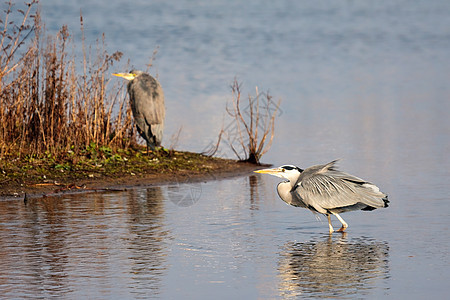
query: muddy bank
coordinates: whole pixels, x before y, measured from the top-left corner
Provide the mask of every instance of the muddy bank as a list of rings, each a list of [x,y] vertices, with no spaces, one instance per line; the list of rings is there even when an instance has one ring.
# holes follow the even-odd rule
[[[69,193],[77,193],[110,191],[174,183],[196,182],[220,179],[249,174],[262,166],[233,160],[207,157],[200,154],[185,152],[178,152],[168,157],[146,157],[138,159],[128,159],[127,163],[114,166],[94,166],[90,168],[73,168],[69,170],[64,170],[40,166],[41,167],[20,166],[19,162],[14,163],[16,170],[8,169],[3,166],[0,181],[0,199],[24,199],[25,195],[29,198],[49,197]]]

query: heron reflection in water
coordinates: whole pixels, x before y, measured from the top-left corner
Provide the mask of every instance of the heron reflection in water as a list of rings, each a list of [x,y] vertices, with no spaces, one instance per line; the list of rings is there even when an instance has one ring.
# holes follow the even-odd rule
[[[147,150],[154,150],[161,145],[163,134],[165,114],[164,95],[162,88],[158,81],[150,75],[141,71],[133,70],[129,73],[114,73],[113,76],[121,77],[129,81],[127,87],[128,92],[131,103],[131,106],[137,129],[139,133],[145,140],[147,144]]]
[[[338,170],[335,165],[336,160],[326,164],[313,166],[304,170],[292,165],[284,165],[277,168],[259,170],[255,173],[270,174],[287,180],[278,184],[277,189],[279,197],[288,204],[293,206],[306,208],[316,213],[326,214],[328,221],[330,234],[334,231],[331,222],[330,215],[333,214],[342,223],[342,227],[338,231],[344,232],[348,225],[338,213],[357,210],[364,210],[369,211],[379,208],[387,207],[389,202],[386,194],[382,193],[378,187],[367,181],[357,177]]]
[[[282,298],[289,298],[301,296],[306,297],[310,296],[314,298],[337,298],[349,296],[353,294],[368,295],[370,290],[378,287],[385,279],[389,278],[389,247],[387,243],[378,241],[368,238],[358,238],[347,240],[345,233],[338,238],[328,235],[322,238],[307,242],[289,242],[284,245],[279,255],[278,268],[280,283],[278,288]]]

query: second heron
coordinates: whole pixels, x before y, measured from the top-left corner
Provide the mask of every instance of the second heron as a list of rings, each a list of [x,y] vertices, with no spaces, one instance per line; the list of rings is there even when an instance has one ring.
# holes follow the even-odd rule
[[[161,145],[163,134],[165,114],[164,96],[162,88],[158,81],[150,75],[141,71],[133,70],[128,73],[115,73],[112,75],[121,77],[129,81],[127,87],[128,93],[130,98],[132,111],[139,134],[147,141],[147,149],[155,150],[155,148]]]

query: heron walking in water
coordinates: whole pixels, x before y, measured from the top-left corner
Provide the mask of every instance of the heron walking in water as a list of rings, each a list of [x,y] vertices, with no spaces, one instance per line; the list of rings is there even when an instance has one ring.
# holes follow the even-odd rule
[[[342,223],[342,227],[338,231],[343,232],[349,226],[338,213],[356,210],[361,210],[370,211],[379,208],[388,207],[388,198],[386,194],[382,193],[378,187],[373,184],[362,179],[338,170],[335,166],[336,160],[326,164],[313,166],[304,170],[292,165],[285,165],[277,168],[254,171],[257,173],[270,174],[287,180],[279,183],[277,187],[278,194],[283,201],[290,205],[309,209],[315,213],[320,213],[327,216],[330,234],[334,231],[331,223],[330,214],[334,215]]]
[[[112,75],[121,77],[129,81],[127,87],[128,93],[130,98],[132,111],[139,134],[146,140],[147,145],[147,149],[155,150],[156,147],[160,146],[162,141],[165,115],[164,96],[161,86],[157,80],[150,75],[141,71],[133,70],[128,73],[115,73]]]

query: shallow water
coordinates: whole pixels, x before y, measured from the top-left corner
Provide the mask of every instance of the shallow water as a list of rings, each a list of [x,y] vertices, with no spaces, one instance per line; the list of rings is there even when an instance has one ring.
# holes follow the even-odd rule
[[[448,293],[449,264],[450,124],[448,116],[450,109],[450,3],[446,1],[379,1],[375,3],[358,1],[252,1],[244,4],[240,1],[134,1],[132,5],[117,1],[89,1],[65,2],[49,0],[42,4],[44,20],[52,33],[65,23],[77,32],[80,7],[83,12],[87,42],[92,42],[105,31],[108,51],[122,50],[135,67],[144,66],[157,45],[159,51],[151,71],[157,73],[166,94],[167,115],[165,144],[182,127],[177,149],[201,151],[216,139],[222,125],[225,103],[231,96],[229,85],[236,75],[244,84],[244,94],[251,93],[256,85],[283,101],[277,120],[274,144],[262,160],[278,165],[289,163],[304,167],[341,158],[341,169],[376,183],[391,199],[390,207],[372,212],[353,212],[342,215],[350,226],[346,235],[336,234],[329,237],[326,219],[317,220],[309,211],[286,206],[275,193],[277,179],[255,175],[202,183],[186,182],[165,186],[111,193],[78,195],[32,200],[26,205],[19,201],[0,201],[0,298],[40,297],[67,298],[298,298],[444,298]],[[225,147],[219,154],[229,155]]]
[[[317,219],[307,210],[289,207],[279,200],[275,194],[271,180],[253,175],[233,179],[201,183],[186,183],[117,192],[31,199],[25,206],[21,201],[0,202],[0,256],[2,260],[0,291],[3,298],[26,297],[105,298],[210,298],[229,299],[233,297],[262,298],[294,298],[300,296],[319,298],[377,298],[386,296],[399,299],[408,296],[422,298],[431,293],[438,297],[447,294],[446,282],[448,277],[448,227],[444,221],[448,213],[431,201],[421,214],[416,213],[420,206],[413,203],[408,210],[400,209],[401,199],[393,199],[393,208],[371,212],[350,213],[343,215],[350,225],[347,234],[328,235],[326,218]],[[336,228],[339,223],[333,219]]]

